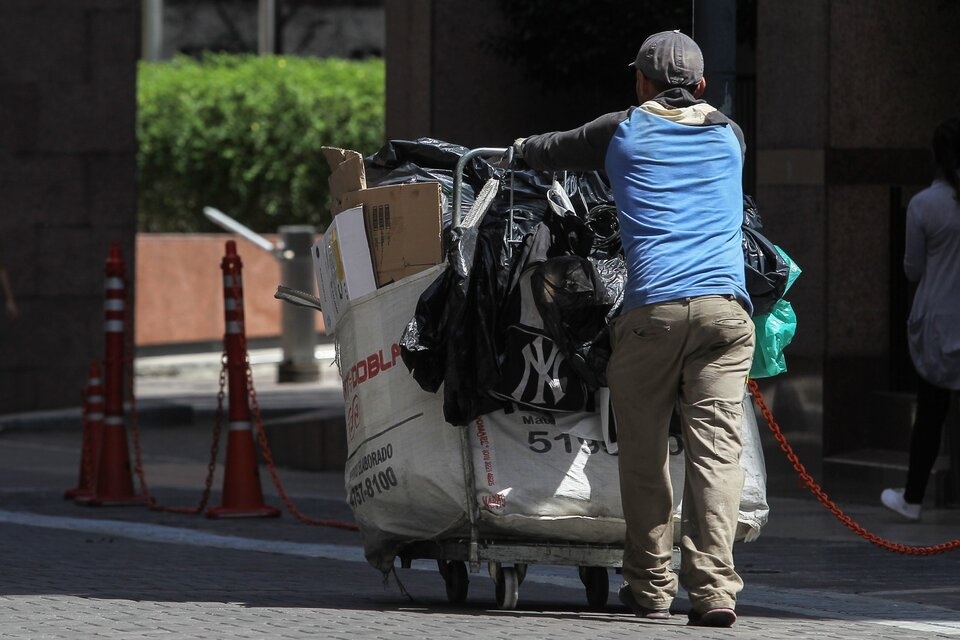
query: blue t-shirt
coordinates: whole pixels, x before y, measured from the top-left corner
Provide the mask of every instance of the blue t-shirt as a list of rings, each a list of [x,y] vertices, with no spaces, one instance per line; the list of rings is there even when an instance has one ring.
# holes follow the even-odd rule
[[[615,131],[606,152],[605,165],[617,207],[628,272],[623,311],[648,304],[710,294],[733,295],[750,305],[745,283],[741,228],[743,218],[742,159],[740,143],[730,126],[681,124],[635,108]]]

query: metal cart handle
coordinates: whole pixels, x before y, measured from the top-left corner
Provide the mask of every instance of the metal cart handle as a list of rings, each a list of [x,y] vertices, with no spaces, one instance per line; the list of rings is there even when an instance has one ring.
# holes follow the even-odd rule
[[[462,185],[463,181],[462,174],[467,162],[478,156],[491,157],[496,156],[505,157],[508,166],[513,160],[513,146],[505,148],[499,148],[489,147],[472,149],[466,153],[458,160],[454,174],[453,193],[452,220],[452,228],[459,228],[461,220]]]

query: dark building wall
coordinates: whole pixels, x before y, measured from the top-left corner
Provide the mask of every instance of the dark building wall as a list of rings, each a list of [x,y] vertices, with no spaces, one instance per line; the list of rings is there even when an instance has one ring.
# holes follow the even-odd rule
[[[386,48],[386,133],[388,139],[412,139],[432,134],[432,80],[433,32],[431,17],[433,3],[429,0],[387,0],[385,4],[386,24],[385,42]]]
[[[0,5],[0,251],[10,274],[22,315],[16,321],[0,320],[0,413],[77,406],[90,362],[103,357],[103,272],[110,245],[119,241],[131,279],[136,221],[135,94],[140,27],[140,3],[127,0],[4,0]]]
[[[430,136],[469,147],[500,147],[509,145],[515,138],[551,130],[573,128],[605,112],[625,108],[633,96],[633,87],[627,72],[622,86],[610,87],[608,91],[572,92],[565,86],[546,87],[527,75],[521,66],[507,62],[492,44],[493,38],[504,30],[505,22],[493,2],[410,0],[386,0],[387,34],[387,136],[396,140]]]
[[[892,288],[902,272],[902,255],[890,256],[891,238],[902,233],[902,221],[891,207],[891,192],[901,192],[903,206],[911,194],[928,184],[932,176],[928,147],[933,127],[945,117],[959,113],[955,87],[960,76],[955,60],[960,50],[956,36],[960,27],[960,5],[956,2],[885,0],[877,10],[851,0],[831,3],[831,84],[830,151],[827,157],[828,203],[832,221],[828,246],[832,291],[828,314],[839,321],[828,325],[825,405],[839,424],[848,423],[850,428],[825,432],[824,448],[827,453],[899,442],[905,447],[909,430],[891,420],[890,395],[899,364],[890,346],[905,330],[905,322],[889,318]],[[846,400],[849,396],[864,398],[864,406],[876,409],[857,414]],[[850,252],[844,239],[864,236],[863,252]],[[832,280],[834,271],[846,274],[842,282]]]
[[[827,32],[829,0],[813,0],[803,3],[760,2],[758,7],[756,104],[757,108],[757,197],[766,230],[771,238],[782,239],[781,243],[803,270],[789,297],[798,314],[798,330],[788,356],[820,362],[824,349],[823,318],[826,299],[823,286],[825,258],[823,238],[826,216],[823,188],[823,155],[828,136],[827,106],[829,88],[825,80],[829,72]]]
[[[906,447],[910,416],[897,392],[910,364],[902,350],[904,295],[902,287],[902,206],[932,178],[928,142],[936,122],[958,111],[954,87],[960,70],[951,62],[959,51],[955,35],[960,27],[960,2],[891,0],[871,4],[848,0],[793,2],[785,0],[761,0],[758,4],[757,88],[760,197],[771,237],[785,238],[805,273],[790,296],[799,316],[798,336],[788,352],[798,361],[811,362],[814,374],[822,376],[824,421],[822,446],[827,457],[860,449]]]
[[[384,46],[384,14],[382,0],[279,0],[276,4],[276,52],[289,55],[355,58],[382,55]],[[194,55],[210,50],[240,53],[255,53],[258,49],[259,0],[163,0],[163,34],[159,54],[165,59],[180,53]]]

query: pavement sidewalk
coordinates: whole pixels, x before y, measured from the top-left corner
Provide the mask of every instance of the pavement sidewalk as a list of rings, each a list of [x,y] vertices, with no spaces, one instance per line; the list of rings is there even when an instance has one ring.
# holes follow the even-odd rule
[[[850,531],[804,489],[783,479],[776,486],[796,488],[770,496],[770,519],[756,542],[737,545],[736,560],[746,584],[738,605],[739,620],[733,631],[685,628],[687,603],[682,593],[675,604],[676,617],[665,623],[642,622],[615,600],[619,576],[609,571],[611,595],[606,608],[590,609],[575,567],[532,566],[521,587],[516,610],[498,610],[492,581],[484,570],[471,576],[467,601],[450,605],[435,562],[422,560],[385,578],[362,559],[361,533],[341,528],[306,524],[292,515],[267,471],[260,470],[265,501],[283,511],[279,518],[218,519],[150,510],[144,506],[88,507],[63,499],[63,491],[77,484],[80,444],[79,409],[73,421],[42,416],[0,417],[0,519],[0,638],[297,638],[309,635],[320,638],[624,638],[639,635],[654,638],[714,637],[779,638],[927,638],[960,636],[960,551],[919,557],[886,551]],[[166,506],[196,506],[201,496],[209,453],[219,355],[138,362],[136,385],[139,407],[190,407],[186,414],[156,412],[157,420],[144,420],[140,432],[143,468],[151,494]],[[250,352],[258,401],[267,414],[306,414],[343,403],[335,367],[322,366],[321,380],[314,383],[275,383],[276,354]],[[904,523],[875,504],[842,504],[843,511],[877,536],[908,545],[933,545],[958,537],[960,510],[941,509],[925,511],[922,523]],[[279,459],[277,472],[289,502],[308,517],[340,523],[352,523],[340,471],[306,471],[288,468]],[[220,504],[223,469],[217,463],[209,506]]]

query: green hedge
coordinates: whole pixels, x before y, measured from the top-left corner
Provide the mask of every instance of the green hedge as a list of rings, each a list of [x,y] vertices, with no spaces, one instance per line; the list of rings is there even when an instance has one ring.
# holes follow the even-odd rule
[[[311,224],[322,230],[329,221],[328,167],[320,150],[321,146],[336,146],[354,149],[368,156],[384,143],[385,74],[382,58],[360,61],[288,57],[215,54],[197,60],[181,57],[168,62],[140,63],[138,89],[139,230],[153,232],[220,230],[203,217],[202,207],[213,206],[259,233],[274,233],[280,225]]]

